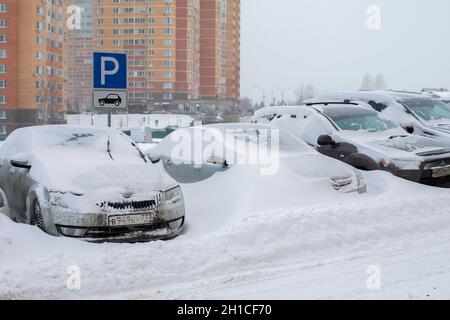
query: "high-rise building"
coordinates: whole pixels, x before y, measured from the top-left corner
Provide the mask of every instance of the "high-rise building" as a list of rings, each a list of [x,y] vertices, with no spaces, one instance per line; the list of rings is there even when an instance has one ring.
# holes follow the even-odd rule
[[[92,55],[94,50],[93,23],[93,12],[94,0],[66,0],[67,7],[65,11],[67,12],[64,36],[64,75],[65,80],[64,89],[65,103],[66,107],[69,112],[80,112],[92,109]]]
[[[123,52],[128,54],[128,105],[130,111],[140,111],[150,107],[168,105],[174,101],[177,90],[176,82],[177,68],[177,39],[176,27],[177,23],[176,0],[126,1],[104,0],[95,2],[94,11],[94,40],[95,51],[114,52]]]
[[[93,43],[93,51],[108,52],[123,52],[128,54],[128,105],[131,112],[158,109],[170,109],[181,108],[189,110],[198,109],[204,106],[234,106],[239,99],[240,0],[91,0],[92,8],[85,4],[89,0],[68,0],[73,4],[77,4],[83,7],[84,16],[81,30],[67,32],[66,37],[67,58],[66,95],[69,109],[73,106],[83,106],[91,103],[92,96],[84,81],[88,79],[92,61],[88,58],[89,45]]]
[[[240,0],[201,0],[201,28],[200,45],[201,51],[200,55],[201,59],[200,63],[201,67],[200,72],[200,91],[201,99],[212,103],[223,104],[232,106],[237,104],[240,97]]]
[[[63,0],[29,0],[25,1],[9,0],[0,0],[0,138],[4,137],[16,128],[26,126],[47,123],[58,123],[63,121],[63,19]]]

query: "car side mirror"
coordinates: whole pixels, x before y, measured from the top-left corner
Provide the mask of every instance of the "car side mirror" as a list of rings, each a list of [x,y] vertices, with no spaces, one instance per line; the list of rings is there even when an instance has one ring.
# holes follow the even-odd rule
[[[414,127],[414,125],[410,123],[409,124],[405,124],[402,126],[404,130],[408,132],[409,134],[413,134],[415,130]]]
[[[318,137],[317,144],[320,146],[332,146],[336,143],[335,142],[330,135],[322,135]]]
[[[206,160],[206,164],[207,163],[211,165],[219,165],[225,168],[229,166],[228,162],[223,157],[219,157],[214,155],[210,157]]]
[[[29,160],[22,156],[16,156],[10,160],[11,166],[18,168],[20,168],[30,170],[32,167]]]
[[[161,155],[158,153],[152,150],[150,150],[147,154],[150,160],[153,164],[155,164],[161,161]]]

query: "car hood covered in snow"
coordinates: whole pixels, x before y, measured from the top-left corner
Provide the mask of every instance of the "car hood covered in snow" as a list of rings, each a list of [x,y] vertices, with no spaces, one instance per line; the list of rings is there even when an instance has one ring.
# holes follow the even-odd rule
[[[91,193],[95,192],[112,194],[117,193],[128,195],[146,190],[152,190],[161,188],[163,183],[160,173],[150,161],[144,159],[138,148],[134,146],[128,138],[115,130],[56,126],[52,127],[36,129],[33,136],[32,166],[30,174],[39,182],[48,188],[80,194]]]
[[[385,155],[390,157],[411,158],[416,158],[425,153],[429,155],[439,155],[447,153],[450,153],[450,144],[430,138],[414,135],[410,135],[397,130],[391,130],[381,133],[351,132],[339,132],[339,136],[343,138],[347,142],[355,144],[359,148],[364,148],[370,155],[370,151],[376,152],[380,155]]]

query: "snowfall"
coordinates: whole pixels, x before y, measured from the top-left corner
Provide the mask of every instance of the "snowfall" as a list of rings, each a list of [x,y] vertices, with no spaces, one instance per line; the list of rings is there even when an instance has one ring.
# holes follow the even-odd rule
[[[205,182],[182,186],[187,207],[187,226],[184,234],[173,240],[131,244],[94,244],[72,239],[51,237],[34,227],[15,223],[0,213],[0,299],[450,299],[450,199],[448,190],[418,185],[381,172],[363,173],[369,192],[363,195],[330,193],[325,195],[317,194],[314,188],[305,187],[280,193],[278,186],[266,186],[267,196],[256,198],[250,196],[259,186],[237,173],[235,178],[220,173]],[[74,274],[80,281],[74,286],[72,281]]]

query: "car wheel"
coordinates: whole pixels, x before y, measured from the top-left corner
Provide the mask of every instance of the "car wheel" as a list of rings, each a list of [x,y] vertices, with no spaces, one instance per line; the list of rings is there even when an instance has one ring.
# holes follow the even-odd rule
[[[7,202],[0,189],[0,213],[6,213],[7,209]]]
[[[102,100],[100,103],[100,106],[104,106],[105,104]]]
[[[33,204],[32,210],[33,216],[33,224],[37,226],[42,230],[45,231],[45,227],[42,213],[42,209],[40,205],[38,200],[35,200]]]
[[[115,106],[118,107],[119,107],[121,103],[117,101],[116,103],[115,101]]]

